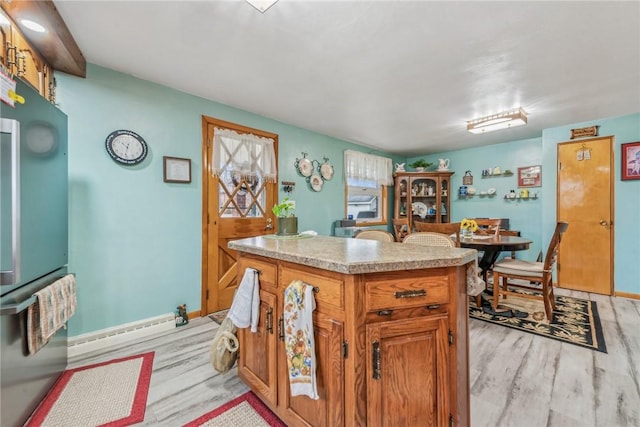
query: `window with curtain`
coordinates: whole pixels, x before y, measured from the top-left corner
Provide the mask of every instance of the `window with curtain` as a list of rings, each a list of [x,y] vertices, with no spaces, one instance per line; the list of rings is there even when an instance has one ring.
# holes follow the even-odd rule
[[[355,219],[357,223],[370,225],[387,222],[388,206],[387,201],[387,187],[393,183],[393,168],[391,159],[383,157],[350,150],[346,150],[344,154],[344,164],[347,199],[347,217]]]
[[[274,140],[250,134],[241,134],[233,130],[214,128],[212,158],[212,173],[219,178],[219,216],[224,217],[261,217],[265,216],[264,207],[266,197],[265,188],[265,182],[275,182],[277,177]]]

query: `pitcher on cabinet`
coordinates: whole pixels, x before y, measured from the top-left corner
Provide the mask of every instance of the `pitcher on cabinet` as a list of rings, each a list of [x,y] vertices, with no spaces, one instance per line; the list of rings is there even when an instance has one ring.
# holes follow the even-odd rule
[[[449,160],[448,158],[443,158],[445,159],[439,159],[439,163],[438,170],[445,171],[443,170],[448,170],[450,161]]]

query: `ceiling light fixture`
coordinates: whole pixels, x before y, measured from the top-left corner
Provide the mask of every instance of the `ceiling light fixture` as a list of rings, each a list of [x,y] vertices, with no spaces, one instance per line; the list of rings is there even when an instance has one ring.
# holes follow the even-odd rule
[[[42,33],[46,32],[46,29],[40,24],[34,21],[26,19],[22,19],[20,22],[25,27],[35,32]]]
[[[262,13],[263,13],[279,0],[245,0],[251,5]]]
[[[467,130],[472,133],[478,134],[525,125],[527,122],[527,113],[521,108],[511,110],[488,116],[468,121],[467,122]]]

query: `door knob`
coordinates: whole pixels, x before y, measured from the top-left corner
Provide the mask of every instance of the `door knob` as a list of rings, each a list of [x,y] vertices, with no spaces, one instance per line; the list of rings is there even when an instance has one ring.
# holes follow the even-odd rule
[[[599,224],[602,226],[606,226],[610,224],[608,222],[604,220],[600,220]]]

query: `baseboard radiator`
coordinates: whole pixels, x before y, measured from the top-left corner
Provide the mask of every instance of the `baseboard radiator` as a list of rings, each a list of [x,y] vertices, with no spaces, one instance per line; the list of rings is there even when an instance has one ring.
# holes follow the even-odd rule
[[[73,357],[94,351],[104,350],[119,344],[134,340],[139,340],[145,337],[172,330],[176,328],[175,317],[173,313],[166,314],[108,328],[68,338],[68,358]]]

